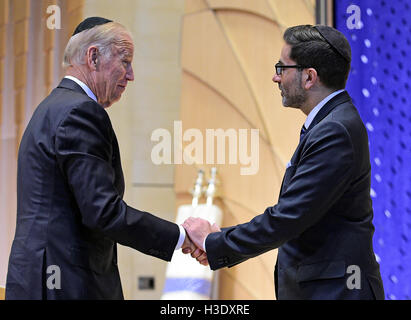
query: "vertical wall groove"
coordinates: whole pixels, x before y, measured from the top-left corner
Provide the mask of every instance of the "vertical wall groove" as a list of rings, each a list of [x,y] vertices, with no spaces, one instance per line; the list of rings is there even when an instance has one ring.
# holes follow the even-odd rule
[[[14,65],[14,80],[15,102],[15,115],[16,133],[17,141],[20,141],[23,131],[23,124],[25,105],[25,99],[27,76],[27,66],[29,21],[30,13],[30,0],[21,0],[13,2],[14,7],[12,16],[14,27],[14,54],[15,58]],[[18,142],[16,145],[16,154],[18,149]]]
[[[8,20],[9,4],[9,0],[0,0],[0,127],[2,123],[3,98],[4,86],[4,77],[5,71],[4,67],[5,63],[6,45],[6,27]],[[1,136],[1,130],[0,132],[0,138]]]

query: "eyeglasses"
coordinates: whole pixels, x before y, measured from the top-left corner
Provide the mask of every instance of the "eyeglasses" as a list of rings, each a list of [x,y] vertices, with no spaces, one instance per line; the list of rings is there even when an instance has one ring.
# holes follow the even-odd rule
[[[276,63],[278,64],[275,64],[276,73],[277,75],[281,75],[283,71],[283,69],[288,68],[294,68],[303,69],[308,68],[308,67],[300,65],[283,65],[280,63]]]

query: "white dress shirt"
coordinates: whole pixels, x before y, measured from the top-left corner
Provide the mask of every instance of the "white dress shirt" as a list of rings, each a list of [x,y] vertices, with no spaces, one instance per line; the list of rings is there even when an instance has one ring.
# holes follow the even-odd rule
[[[304,124],[305,129],[308,129],[313,120],[318,113],[325,104],[334,97],[340,93],[344,91],[344,89],[342,89],[332,93],[325,98],[316,105],[311,111],[308,115]]]
[[[85,92],[90,98],[97,102],[97,97],[95,95],[87,85],[75,77],[73,76],[65,76],[64,78],[70,79],[71,80],[77,83]]]
[[[73,76],[66,76],[63,78],[66,78],[71,80],[78,84],[85,92],[90,98],[97,102],[97,98],[93,92],[91,90],[86,84],[75,77]],[[181,248],[184,242],[186,235],[185,229],[180,225],[179,224],[180,236],[179,234],[179,239],[175,248],[175,250],[177,250]]]
[[[324,105],[334,97],[345,90],[346,89],[340,89],[342,90],[338,90],[332,93],[319,102],[311,111],[308,115],[304,124],[304,128],[307,130],[311,124],[313,120],[318,113]],[[286,166],[286,168],[290,167],[291,163],[291,161],[289,161]]]

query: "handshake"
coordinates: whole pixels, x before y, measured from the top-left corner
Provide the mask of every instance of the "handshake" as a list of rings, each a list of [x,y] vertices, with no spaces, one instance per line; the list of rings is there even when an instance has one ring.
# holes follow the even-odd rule
[[[199,263],[205,266],[208,266],[208,261],[204,246],[206,237],[213,232],[218,232],[222,230],[218,227],[215,223],[212,225],[206,220],[199,218],[190,217],[186,219],[182,225],[186,232],[186,236],[184,242],[182,246],[182,252],[185,254],[190,254],[191,252],[191,257],[195,258]]]

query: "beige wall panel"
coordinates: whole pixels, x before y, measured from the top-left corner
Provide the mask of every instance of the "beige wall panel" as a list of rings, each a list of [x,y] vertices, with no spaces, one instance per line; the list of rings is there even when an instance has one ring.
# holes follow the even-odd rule
[[[25,89],[21,89],[17,91],[16,90],[15,99],[15,110],[14,108],[15,113],[16,133],[16,147],[15,151],[17,156],[18,149],[23,132],[25,128],[24,126],[25,106],[25,101],[26,91]]]
[[[273,271],[277,255],[277,250],[271,250],[271,251],[248,260],[231,268],[227,269],[227,273],[236,278],[241,282],[243,287],[246,287],[249,292],[253,292],[253,299],[274,299],[274,273]],[[224,198],[224,204],[222,207],[224,210],[223,226],[230,226],[248,222],[257,215],[261,214],[264,210],[253,212],[233,201]],[[273,205],[277,196],[273,194],[273,200],[271,203],[267,203],[266,207]],[[252,275],[252,281],[249,280],[250,275]]]
[[[228,158],[226,157],[226,165],[215,165],[218,169],[222,184],[219,188],[223,195],[235,200],[254,211],[261,210],[273,196],[274,192],[279,189],[283,172],[278,167],[273,160],[273,156],[269,145],[260,136],[259,145],[259,169],[256,175],[240,175],[240,167],[249,167],[240,163],[232,165],[228,165]],[[250,126],[236,110],[220,95],[212,89],[192,76],[185,73],[183,75],[181,106],[181,117],[183,128],[183,133],[186,129],[193,128],[199,128],[203,133],[205,147],[206,134],[205,128],[214,129],[221,128],[225,130],[229,128],[241,129],[248,129],[248,136],[250,136]],[[176,165],[176,170],[183,170],[176,172],[175,188],[177,192],[184,192],[193,182],[192,177],[189,181],[183,173],[187,170],[193,171],[193,168],[188,169],[189,165]],[[214,166],[204,164],[199,167],[209,167]],[[183,142],[183,149],[189,142]],[[259,185],[258,189],[250,186]],[[250,142],[248,142],[248,149],[250,149]],[[228,143],[226,143],[226,149],[228,149]],[[204,150],[204,160],[206,155]]]
[[[15,120],[17,124],[19,124],[23,121],[24,117],[25,97],[26,90],[24,89],[19,89],[21,90],[17,90],[15,96]]]
[[[47,28],[45,28],[44,33],[43,47],[44,51],[48,51],[53,49],[54,45],[54,30],[51,30]],[[43,22],[46,23],[46,22],[47,21]]]
[[[28,27],[29,23],[28,19],[20,21],[14,25],[14,39],[19,40],[14,42],[14,53],[15,55],[19,55],[24,53],[27,52],[28,48]]]
[[[0,0],[0,127],[2,123],[3,103],[3,98],[5,70],[4,67],[5,62],[6,46],[6,25],[8,21],[9,9],[9,0]],[[1,132],[0,137],[1,139]]]
[[[27,55],[23,54],[15,57],[14,68],[14,83],[15,89],[23,87],[26,83],[27,71]]]
[[[233,9],[242,10],[259,15],[271,20],[275,21],[275,17],[272,9],[267,2],[267,0],[251,0],[253,1],[247,0],[207,0],[211,8],[216,9]]]
[[[9,254],[15,230],[16,218],[16,211],[17,199],[16,188],[17,181],[16,177],[17,171],[17,162],[15,156],[16,138],[6,138],[3,136],[0,140],[0,153],[1,157],[0,166],[0,175],[2,183],[0,183],[0,210],[1,214],[0,233],[0,286],[5,286],[8,264]],[[10,117],[5,117],[5,121],[9,120]]]
[[[0,55],[0,94],[3,90],[4,80],[4,64],[5,62]],[[0,106],[2,101],[3,100],[0,100]],[[0,113],[0,120],[1,118],[1,112]],[[1,107],[0,110],[1,111]],[[0,123],[1,125],[1,121]]]
[[[264,299],[275,299],[274,278],[273,280],[274,272],[274,268],[276,256],[272,252],[268,252],[257,258],[253,258],[226,270],[226,274],[230,274],[232,278],[235,278],[237,283],[239,284],[249,292],[253,299],[263,300]],[[270,266],[265,266],[262,262],[262,256],[269,255],[271,262]],[[238,299],[234,297],[231,298],[220,295],[220,299]]]
[[[71,36],[77,26],[83,19],[83,7],[84,1],[82,0],[72,0],[67,2],[67,9],[69,16],[68,26],[70,31],[69,35]]]
[[[3,105],[2,100],[3,102],[3,97],[2,90],[0,90],[0,125],[2,124],[3,118],[2,114],[3,110]],[[2,135],[1,136],[1,131],[0,134],[0,139]],[[0,153],[0,157],[1,159],[1,155]]]
[[[77,11],[78,9],[82,9],[82,8],[84,5],[84,0],[69,0],[66,5],[66,9],[68,13],[72,13],[73,11]]]
[[[228,197],[224,197],[224,203],[223,207],[224,211],[224,216],[222,226],[231,226],[247,222],[254,218],[257,215],[263,212],[263,210],[258,211],[254,211],[247,207],[233,200]]]
[[[184,17],[184,23],[182,41],[182,69],[192,73],[217,90],[233,104],[238,110],[250,123],[254,127],[260,129],[261,136],[266,136],[264,129],[254,98],[250,92],[250,88],[239,65],[234,52],[214,15],[209,11],[205,11],[194,14],[188,15]]]
[[[83,20],[83,16],[82,11],[83,11],[82,7],[80,7],[70,12],[69,15],[70,19],[69,20],[69,26],[68,30],[72,31],[71,32],[69,35],[71,36],[78,24]]]
[[[298,135],[305,118],[304,114],[300,110],[282,107],[281,96],[277,84],[272,81],[275,70],[274,66],[280,57],[280,52],[283,45],[282,32],[277,24],[252,14],[241,12],[225,11],[217,12],[217,17],[227,34],[243,69],[258,103],[259,109],[268,132],[273,149],[284,167],[291,157],[294,150],[297,145],[299,137]]]
[[[47,8],[52,5],[56,5],[57,0],[42,0],[42,15],[43,13],[42,22],[42,27],[43,39],[42,46],[43,44],[44,65],[44,72],[43,70],[44,78],[44,84],[46,95],[52,90],[53,77],[55,72],[54,67],[54,59],[55,51],[53,50],[55,46],[56,32],[55,30],[50,30],[47,26],[47,20],[50,15],[47,11]]]
[[[251,292],[249,292],[248,288],[244,287],[242,283],[238,282],[238,276],[234,273],[229,271],[229,269],[221,269],[219,277],[219,299],[230,300],[254,300],[256,299]]]
[[[289,0],[285,1],[273,0],[267,0],[273,9],[275,15],[279,24],[287,27],[295,25],[306,24],[315,24],[315,8],[313,5],[312,1],[304,0]]]
[[[46,90],[50,90],[49,86],[51,85],[53,78],[53,50],[49,50],[44,52],[44,84],[45,84],[47,88]]]
[[[130,248],[122,246],[118,246],[118,251],[119,267],[121,272],[123,289],[126,299],[160,299],[164,285],[167,262],[155,258],[144,254]],[[135,187],[129,188],[127,193],[128,205],[138,209],[152,213],[164,219],[171,221],[175,221],[175,213],[174,209],[175,195],[171,188],[155,188]],[[147,276],[155,278],[155,286],[154,290],[146,290],[142,291],[138,290],[138,278],[142,276]]]
[[[278,198],[278,194],[273,194],[272,200],[263,205],[261,210],[257,211],[253,211],[249,209],[230,199],[225,198],[219,201],[221,208],[224,209],[224,213],[223,226],[227,227],[247,222],[251,220],[256,216],[262,214],[266,208],[276,204]],[[257,259],[261,258],[261,262],[267,267],[273,267],[271,258],[267,259],[265,254],[256,258]],[[273,250],[272,253],[275,257],[277,254],[277,250]]]
[[[263,213],[267,207],[269,207],[275,204],[278,197],[278,193],[273,193],[271,198],[267,202],[260,205],[260,209],[253,210],[246,206],[232,199],[225,197],[223,201],[223,208],[225,213],[223,221],[223,226],[230,226],[244,223],[248,222],[257,216]]]
[[[13,22],[18,22],[20,21],[28,18],[30,13],[30,0],[12,0],[13,2]]]
[[[0,25],[0,59],[4,57],[5,56],[6,48],[6,33],[5,35],[6,29],[4,25]]]
[[[203,10],[208,9],[208,4],[207,6],[206,0],[187,0],[183,2],[185,3],[184,12],[186,14],[188,14]]]
[[[43,13],[45,16],[49,16],[48,15],[46,11],[47,7],[51,5],[56,5],[59,0],[41,0],[42,2]]]
[[[8,20],[9,8],[9,0],[0,0],[0,26],[3,25],[7,24]]]

